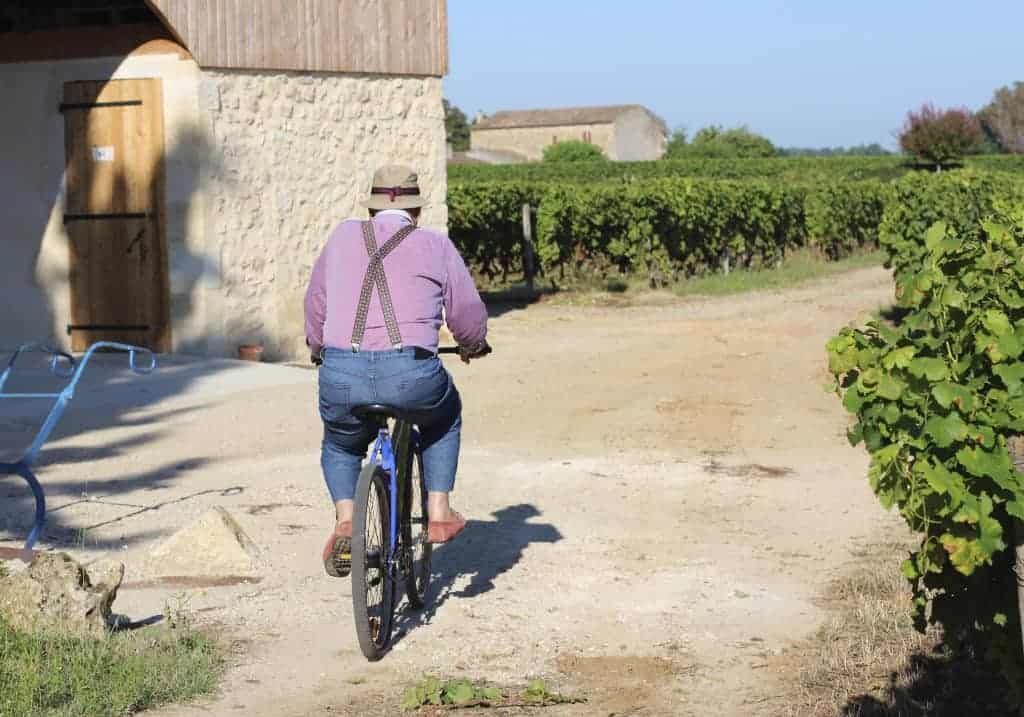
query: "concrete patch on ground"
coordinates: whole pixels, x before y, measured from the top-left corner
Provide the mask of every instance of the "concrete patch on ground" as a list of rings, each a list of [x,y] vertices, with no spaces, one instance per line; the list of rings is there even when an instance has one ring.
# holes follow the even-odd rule
[[[228,511],[221,506],[214,506],[193,523],[175,534],[152,551],[143,562],[140,572],[145,578],[168,579],[173,578],[218,580],[257,577],[260,573],[258,548]]]

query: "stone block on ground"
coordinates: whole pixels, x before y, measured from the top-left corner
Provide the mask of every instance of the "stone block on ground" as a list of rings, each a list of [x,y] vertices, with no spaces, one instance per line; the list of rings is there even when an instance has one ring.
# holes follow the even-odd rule
[[[12,627],[21,631],[55,631],[80,637],[101,638],[106,635],[111,619],[111,609],[124,575],[124,566],[118,563],[109,565],[93,579],[85,568],[65,553],[43,553],[38,555],[26,569],[0,580],[0,615]]]
[[[151,578],[238,578],[255,577],[259,575],[257,547],[230,513],[222,507],[216,506],[205,513],[192,524],[182,529],[151,551],[145,560],[144,573]]]

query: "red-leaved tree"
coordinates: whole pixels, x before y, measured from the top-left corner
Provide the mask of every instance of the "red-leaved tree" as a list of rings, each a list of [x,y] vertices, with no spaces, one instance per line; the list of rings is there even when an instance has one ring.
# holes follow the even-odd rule
[[[954,108],[946,110],[940,110],[930,104],[925,104],[917,111],[909,111],[899,137],[900,146],[906,152],[921,160],[940,166],[959,159],[976,149],[982,141],[982,132],[980,124],[974,113],[966,108]]]

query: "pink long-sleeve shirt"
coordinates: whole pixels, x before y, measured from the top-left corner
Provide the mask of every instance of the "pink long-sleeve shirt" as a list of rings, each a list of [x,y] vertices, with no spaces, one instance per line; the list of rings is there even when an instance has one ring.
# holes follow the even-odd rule
[[[438,333],[442,323],[442,307],[449,330],[460,345],[474,347],[482,343],[487,335],[487,311],[462,258],[448,237],[435,231],[418,227],[384,259],[383,263],[403,345],[436,351],[439,342]],[[360,220],[347,220],[334,229],[314,267],[304,302],[306,340],[316,354],[324,347],[352,349],[352,334],[360,293],[369,262]],[[391,348],[378,293],[374,288],[360,350],[386,350]],[[372,220],[378,247],[411,221],[405,213],[389,212],[379,214]]]

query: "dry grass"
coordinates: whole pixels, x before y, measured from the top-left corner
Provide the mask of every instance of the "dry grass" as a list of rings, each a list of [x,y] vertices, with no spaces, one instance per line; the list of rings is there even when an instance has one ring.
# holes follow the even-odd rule
[[[936,627],[922,635],[915,630],[910,617],[910,589],[897,568],[911,545],[899,542],[885,542],[862,552],[857,567],[845,576],[832,582],[823,598],[832,615],[813,638],[782,655],[774,667],[792,687],[777,714],[807,716],[842,715],[846,717],[907,717],[921,715],[963,715],[992,716],[1013,714],[1002,704],[1003,686],[973,654],[953,655],[943,646],[941,633]]]

